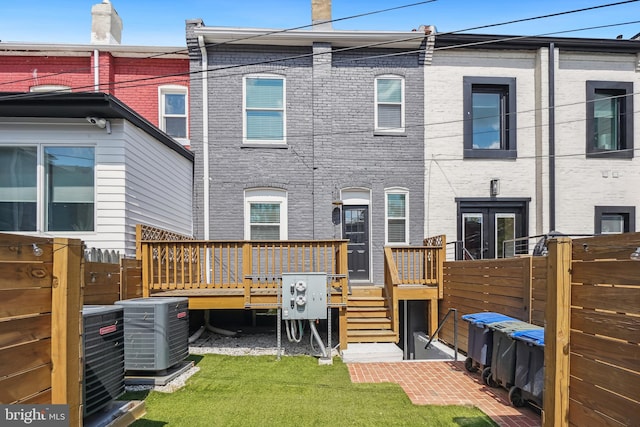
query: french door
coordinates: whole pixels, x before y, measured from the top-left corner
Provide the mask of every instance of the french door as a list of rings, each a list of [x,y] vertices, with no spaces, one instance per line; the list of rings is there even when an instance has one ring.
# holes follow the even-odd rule
[[[457,255],[459,259],[487,259],[511,257],[520,252],[519,246],[514,239],[527,235],[527,226],[526,203],[506,202],[502,204],[498,202],[492,202],[484,205],[479,202],[459,202],[458,209],[458,240],[462,242],[462,247]]]

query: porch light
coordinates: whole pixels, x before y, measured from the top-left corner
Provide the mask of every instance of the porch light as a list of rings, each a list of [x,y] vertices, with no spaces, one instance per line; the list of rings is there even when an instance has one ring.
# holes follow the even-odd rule
[[[43,251],[38,245],[34,243],[33,246],[33,252],[34,256],[39,257],[43,255]]]
[[[636,261],[640,261],[640,247],[638,247],[635,251],[630,254],[630,259]]]
[[[498,179],[492,179],[490,182],[490,196],[493,197],[499,195],[500,191],[500,180]]]

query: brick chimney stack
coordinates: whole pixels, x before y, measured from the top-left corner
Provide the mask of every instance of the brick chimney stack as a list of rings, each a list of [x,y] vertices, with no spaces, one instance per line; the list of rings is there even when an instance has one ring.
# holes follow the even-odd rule
[[[317,30],[332,30],[331,17],[331,0],[312,0],[312,29]]]
[[[101,3],[93,5],[91,10],[92,16],[92,21],[91,44],[99,44],[103,45],[116,44],[121,44],[122,20],[109,0],[103,0]]]

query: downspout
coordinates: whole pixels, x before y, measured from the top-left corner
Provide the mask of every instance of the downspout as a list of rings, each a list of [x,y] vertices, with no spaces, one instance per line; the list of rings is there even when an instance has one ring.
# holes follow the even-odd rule
[[[98,49],[94,49],[93,55],[94,59],[94,65],[93,69],[94,75],[94,92],[99,92],[100,90],[99,61],[99,51]]]
[[[549,106],[549,115],[548,119],[549,123],[549,195],[549,231],[556,230],[555,212],[556,208],[555,203],[555,198],[556,194],[555,187],[555,105],[555,45],[552,41],[549,46],[548,70]]]
[[[210,226],[209,222],[210,208],[210,197],[209,190],[210,186],[209,177],[209,140],[208,117],[208,56],[206,47],[203,36],[198,36],[198,43],[200,47],[202,59],[202,113],[203,151],[202,155],[203,161],[203,192],[204,214],[204,240],[210,240]]]

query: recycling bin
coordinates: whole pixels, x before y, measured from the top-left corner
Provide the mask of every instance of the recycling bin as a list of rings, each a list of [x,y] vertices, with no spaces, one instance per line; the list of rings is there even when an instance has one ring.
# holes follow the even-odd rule
[[[503,321],[516,320],[508,316],[493,312],[479,312],[481,313],[467,314],[460,317],[469,323],[468,332],[468,345],[467,358],[465,361],[465,368],[470,372],[474,372],[478,370],[479,366],[485,368],[491,365],[492,352],[493,332],[488,326],[493,323]]]
[[[512,333],[512,337],[516,340],[516,359],[514,384],[509,391],[509,399],[514,406],[523,406],[526,402],[531,402],[541,408],[543,400],[544,374],[544,329],[516,331]]]
[[[492,387],[496,387],[501,386],[509,390],[514,383],[516,355],[516,341],[511,335],[517,332],[535,330],[544,328],[521,321],[512,319],[508,321],[498,322],[490,324],[489,327],[493,332],[493,342],[492,355],[490,367],[490,372],[482,376],[486,384]]]

